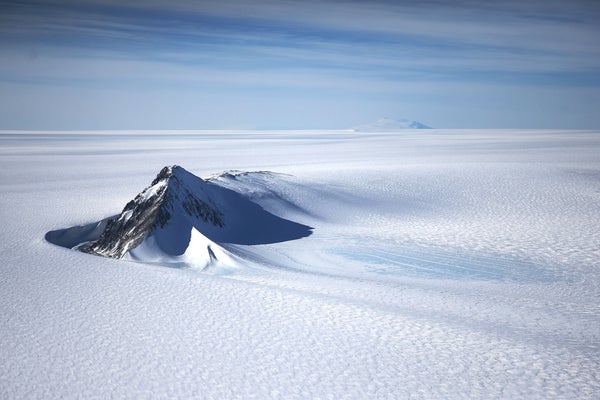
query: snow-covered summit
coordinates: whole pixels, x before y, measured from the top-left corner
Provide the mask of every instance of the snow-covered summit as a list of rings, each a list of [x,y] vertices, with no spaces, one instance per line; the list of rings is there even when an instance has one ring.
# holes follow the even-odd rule
[[[371,132],[388,131],[392,131],[408,129],[430,129],[432,128],[417,121],[409,120],[404,118],[396,119],[389,118],[385,117],[387,118],[382,118],[370,124],[359,125],[353,129],[356,131]]]
[[[219,210],[211,196],[209,184],[180,167],[175,165],[164,167],[150,185],[129,202],[118,217],[114,220],[110,221],[98,240],[83,247],[83,251],[99,255],[116,258],[121,258],[130,250],[138,246],[148,236],[159,231],[166,230],[174,223],[178,225],[185,224],[188,236],[191,226],[201,227],[205,225],[223,228],[223,213]],[[189,243],[189,237],[181,238],[181,232],[174,237],[160,242],[162,249],[170,254],[177,254],[183,245],[186,238]]]
[[[100,236],[77,247],[84,252],[112,258],[128,258],[147,262],[178,263],[204,267],[233,257],[221,245],[226,244],[264,244],[296,239],[310,235],[312,228],[273,215],[237,191],[224,187],[214,180],[203,180],[179,166],[165,166],[148,187],[127,204],[119,215],[107,221]]]

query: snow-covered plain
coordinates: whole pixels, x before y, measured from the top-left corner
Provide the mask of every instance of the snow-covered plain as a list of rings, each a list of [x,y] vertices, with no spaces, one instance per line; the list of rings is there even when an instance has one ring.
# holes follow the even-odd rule
[[[305,131],[266,132],[0,132],[0,398],[425,398],[599,398],[600,389],[600,131],[480,131],[408,130],[400,132]],[[310,237],[261,245],[222,244],[235,262],[203,272],[194,268],[167,268],[167,264],[108,259],[56,246],[43,239],[48,231],[91,223],[115,215],[167,165],[178,164],[197,175],[243,194],[274,215],[314,228]],[[219,174],[231,170],[263,172]]]

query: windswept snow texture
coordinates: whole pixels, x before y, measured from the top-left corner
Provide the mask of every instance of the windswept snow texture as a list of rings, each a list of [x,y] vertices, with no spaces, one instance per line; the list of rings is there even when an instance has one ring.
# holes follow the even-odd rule
[[[0,132],[0,318],[0,398],[299,398],[546,399],[551,398],[596,399],[600,392],[600,131],[509,131],[407,130],[372,134],[347,131],[226,132]],[[150,233],[120,260],[66,249],[100,237],[112,216],[125,224],[136,213],[133,203],[115,216],[166,165],[183,164],[207,194],[193,193],[202,202],[190,220],[183,201],[196,185],[189,185],[173,199],[180,219],[170,221],[186,227],[187,248],[166,249],[157,232]],[[230,214],[242,203],[238,216],[271,217],[314,230],[286,241],[228,229]],[[139,205],[160,191],[160,179],[133,202]]]
[[[430,129],[432,128],[417,121],[414,121],[403,118],[398,119],[386,118],[382,118],[371,124],[360,125],[354,128],[355,131],[368,132],[381,132],[396,131],[408,129]]]

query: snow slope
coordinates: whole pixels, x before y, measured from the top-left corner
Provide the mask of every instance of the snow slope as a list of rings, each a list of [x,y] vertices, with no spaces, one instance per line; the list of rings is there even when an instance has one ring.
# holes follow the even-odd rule
[[[597,398],[600,391],[600,229],[600,131],[411,131],[369,134],[345,131],[257,132],[0,132],[0,247],[0,398],[424,398]],[[166,165],[181,164],[207,184],[250,202],[274,217],[312,228],[312,234],[285,241],[266,240],[253,244],[190,233],[191,250],[181,264],[148,259],[148,253],[128,260],[98,257],[51,244],[45,238],[71,248],[82,237],[92,240],[106,228],[106,216],[113,216]],[[203,261],[216,242],[224,276],[185,267],[194,256]]]

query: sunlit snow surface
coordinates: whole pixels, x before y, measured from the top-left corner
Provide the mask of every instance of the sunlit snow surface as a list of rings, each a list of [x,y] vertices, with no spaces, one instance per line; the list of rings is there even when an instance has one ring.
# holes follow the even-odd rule
[[[0,132],[0,261],[0,398],[6,398],[417,398],[599,398],[600,390],[600,131],[473,131],[409,130],[400,132],[301,131],[291,132]],[[296,240],[253,246],[222,244],[229,257],[225,266],[201,272],[182,263],[180,268],[98,257],[49,244],[43,237],[49,231],[94,222],[115,215],[167,165],[178,164],[197,175],[237,191],[275,215],[315,228],[310,236]],[[230,170],[263,172],[221,174]]]

